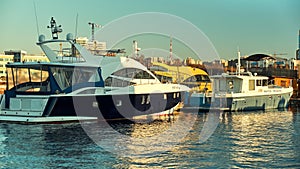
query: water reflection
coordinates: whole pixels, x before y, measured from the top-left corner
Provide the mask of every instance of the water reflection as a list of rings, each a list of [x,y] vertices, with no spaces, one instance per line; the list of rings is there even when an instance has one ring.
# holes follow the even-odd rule
[[[299,123],[299,113],[294,113],[287,110],[281,111],[274,110],[265,112],[239,112],[225,113],[221,114],[219,126],[211,137],[204,143],[199,143],[199,134],[203,128],[208,115],[200,112],[188,135],[169,151],[152,156],[142,157],[130,156],[130,168],[135,168],[151,166],[156,166],[174,168],[199,168],[203,167],[222,168],[239,168],[250,167],[259,168],[292,167],[296,168],[300,166]]]
[[[225,113],[221,126],[224,130],[228,138],[226,138],[230,143],[227,151],[229,151],[230,159],[236,167],[261,167],[267,164],[271,167],[277,167],[279,166],[284,167],[289,164],[288,161],[293,162],[297,162],[299,165],[299,154],[297,155],[294,148],[300,145],[292,141],[295,133],[298,133],[293,126],[295,117],[291,111],[279,111],[274,110],[267,112],[251,112]]]
[[[53,168],[59,166],[66,166],[64,167],[72,166],[79,161],[84,163],[78,166],[82,165],[86,162],[89,161],[91,166],[95,161],[90,159],[86,161],[84,160],[92,154],[96,152],[101,152],[89,138],[78,124],[50,125],[31,125],[9,124],[1,124],[2,135],[7,138],[1,143],[1,147],[5,147],[1,151],[2,156],[0,162],[0,166],[6,168]],[[93,152],[88,148],[93,147]]]
[[[3,144],[7,138],[4,134],[5,133],[5,129],[0,128],[0,159],[4,157],[5,157],[5,150],[6,146],[7,145]],[[1,167],[1,162],[0,165]]]
[[[0,168],[70,168],[74,167],[81,168],[198,168],[206,167],[219,168],[242,168],[246,167],[257,168],[281,168],[286,167],[299,168],[300,163],[300,111],[296,108],[291,110],[260,112],[239,112],[210,114],[198,112],[182,112],[172,117],[144,123],[131,123],[119,122],[105,123],[101,122],[78,124],[34,125],[0,124]],[[217,128],[205,142],[199,142],[200,134],[210,119],[219,120]],[[212,119],[209,115],[214,115]]]
[[[199,138],[200,132],[208,118],[208,114],[202,113],[183,113],[183,112],[175,117],[173,121],[156,121],[152,123],[146,124],[132,124],[131,136],[145,139],[135,140],[134,138],[132,143],[128,145],[126,151],[130,151],[132,153],[125,153],[127,157],[123,157],[124,153],[120,153],[119,159],[123,161],[127,164],[126,167],[131,168],[180,168],[184,166],[192,166],[196,164],[191,163],[192,161],[196,162],[198,157],[194,156],[195,152],[195,147],[199,146]],[[178,139],[180,140],[169,139],[178,133],[182,132],[181,129],[188,125],[189,127],[188,132],[184,135],[185,137]],[[154,142],[153,138],[158,139],[152,136],[161,136],[161,132],[169,135],[163,139],[165,140],[160,140],[159,142],[164,144],[160,144],[155,140]],[[178,124],[174,127],[175,124],[179,122],[180,120],[180,127]],[[176,130],[170,131],[170,127]],[[123,165],[117,167],[124,167]],[[198,168],[195,165],[194,168]],[[167,133],[164,132],[168,131]]]
[[[172,118],[172,120],[167,119],[165,120],[156,120],[151,122],[143,123],[98,123],[93,125],[89,125],[81,124],[86,132],[93,140],[96,143],[105,150],[118,155],[127,157],[136,156],[153,156],[170,150],[173,146],[178,144],[189,132],[194,123],[197,118],[197,114],[190,114],[180,113]]]

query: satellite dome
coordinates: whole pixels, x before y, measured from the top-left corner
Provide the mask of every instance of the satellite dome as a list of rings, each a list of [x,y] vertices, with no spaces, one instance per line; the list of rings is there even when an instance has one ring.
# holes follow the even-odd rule
[[[66,36],[66,40],[73,40],[73,36],[72,33],[68,33]]]
[[[44,35],[40,35],[38,39],[39,42],[41,42],[45,41],[45,36]]]

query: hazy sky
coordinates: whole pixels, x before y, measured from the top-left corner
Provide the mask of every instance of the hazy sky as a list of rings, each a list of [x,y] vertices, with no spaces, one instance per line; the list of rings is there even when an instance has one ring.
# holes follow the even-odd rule
[[[295,51],[298,47],[298,32],[300,28],[300,0],[189,0],[111,0],[107,1],[97,0],[83,0],[79,1],[73,0],[34,0],[37,8],[38,25],[40,34],[44,34],[50,38],[50,31],[46,28],[49,24],[50,19],[53,15],[58,23],[62,25],[64,31],[60,37],[65,37],[66,32],[75,32],[76,15],[78,14],[78,36],[85,36],[90,37],[91,29],[87,23],[91,21],[105,26],[119,18],[137,13],[150,12],[157,12],[170,14],[181,18],[194,25],[205,34],[215,48],[221,58],[230,59],[235,58],[237,47],[241,49],[242,55],[247,55],[255,53],[288,53],[284,57],[292,58],[295,57]],[[20,49],[28,51],[28,53],[41,53],[41,50],[36,46],[37,36],[37,32],[33,0],[0,0],[0,54],[5,50],[14,49]],[[149,40],[149,42],[144,42],[144,47],[149,48],[159,43]],[[183,39],[176,39],[176,34],[174,40],[173,50],[176,51],[176,43]],[[186,26],[177,25],[188,33],[190,30],[184,30]],[[125,31],[121,25],[116,31]],[[119,43],[124,45],[126,49],[131,45],[124,43]],[[166,44],[164,49],[168,51],[168,44]],[[144,21],[139,21],[138,24],[145,24]],[[178,49],[176,55],[182,55]],[[143,42],[139,42],[139,46],[143,46]],[[153,21],[157,20],[154,16]]]

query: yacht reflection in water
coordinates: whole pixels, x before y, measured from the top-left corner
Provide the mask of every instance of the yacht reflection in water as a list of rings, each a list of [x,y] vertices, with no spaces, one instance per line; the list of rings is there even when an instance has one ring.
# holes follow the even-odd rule
[[[299,151],[298,150],[292,147],[298,147],[299,150],[300,145],[299,141],[300,137],[295,134],[299,132],[300,123],[295,123],[296,117],[292,111],[286,110],[281,111],[273,109],[275,110],[242,113],[244,112],[229,113],[229,112],[224,114],[220,125],[220,130],[226,132],[223,137],[225,150],[228,154],[227,158],[231,160],[234,165],[241,167],[260,167],[262,163],[268,163],[270,168],[277,167],[280,165],[285,166],[287,161],[293,161],[300,157]]]
[[[216,129],[206,141],[201,143],[199,139],[202,131],[211,117],[209,113],[188,112],[181,112],[170,117],[164,116],[152,121],[147,121],[134,123],[130,122],[110,121],[91,122],[51,125],[47,124],[41,125],[25,125],[0,123],[0,166],[4,168],[41,168],[57,168],[57,166],[71,167],[75,165],[79,168],[83,167],[88,168],[141,168],[145,167],[182,168],[243,168],[247,167],[256,168],[282,168],[288,166],[295,168],[299,167],[300,151],[300,123],[298,110],[247,112],[219,113],[220,116],[213,116],[219,121]]]

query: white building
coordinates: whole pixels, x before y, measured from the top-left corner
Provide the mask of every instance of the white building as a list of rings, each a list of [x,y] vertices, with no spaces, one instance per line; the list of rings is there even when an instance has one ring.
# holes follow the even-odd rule
[[[49,62],[48,58],[46,56],[36,55],[28,55],[26,51],[20,50],[8,50],[10,51],[5,51],[5,54],[0,54],[0,77],[2,80],[6,78],[6,69],[5,65],[9,62],[19,61],[26,62]]]
[[[86,37],[79,37],[75,40],[77,41],[75,42],[85,47],[90,51],[92,51],[93,54],[98,55],[105,55],[106,53],[107,48],[106,46],[106,42],[100,42],[95,40],[93,41],[88,41],[88,38]]]
[[[13,59],[14,55],[10,55],[0,54],[0,76],[1,80],[4,80],[6,77],[6,69],[5,65],[9,62],[13,62]]]

